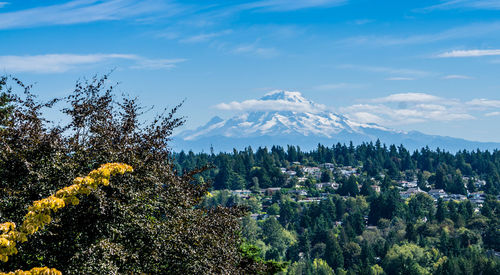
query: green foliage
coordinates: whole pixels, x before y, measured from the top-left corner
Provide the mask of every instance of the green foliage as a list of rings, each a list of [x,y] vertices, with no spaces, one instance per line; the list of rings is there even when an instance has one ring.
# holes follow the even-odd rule
[[[347,180],[347,181],[342,183],[339,188],[338,190],[338,194],[342,196],[355,196],[359,194],[358,183],[355,177],[351,175]]]
[[[418,193],[410,198],[408,204],[409,216],[411,220],[415,221],[419,219],[425,218],[430,219],[434,216],[435,209],[434,202],[433,198],[428,195],[424,193]]]
[[[1,97],[2,127],[0,134],[0,211],[2,219],[20,222],[26,213],[25,209],[32,201],[40,199],[69,184],[77,176],[85,174],[102,163],[113,162],[125,162],[134,167],[135,172],[131,175],[116,177],[110,185],[94,191],[77,206],[72,206],[55,214],[52,222],[45,230],[34,235],[29,242],[19,245],[19,253],[0,267],[5,270],[28,269],[34,266],[51,266],[67,274],[106,274],[129,273],[172,274],[240,274],[250,270],[254,273],[277,271],[272,264],[254,262],[240,251],[240,218],[245,214],[241,207],[219,207],[204,208],[198,206],[210,186],[197,173],[204,170],[187,171],[176,175],[171,152],[168,145],[173,130],[184,123],[183,119],[175,116],[178,106],[146,123],[141,117],[143,108],[139,106],[136,99],[124,97],[120,99],[113,94],[113,88],[107,85],[106,76],[76,83],[75,91],[66,98],[40,103],[29,87],[19,82],[16,87],[22,90],[21,95],[10,94],[7,105],[5,96]],[[61,112],[70,117],[67,124],[55,126],[44,118],[43,114],[46,109],[56,110],[54,104],[62,101],[66,107]],[[2,78],[0,88],[5,89],[6,79]]]
[[[266,259],[281,260],[285,255],[286,249],[295,242],[295,238],[289,231],[285,230],[277,220],[273,216],[272,218],[267,219],[262,222],[262,234],[263,240],[266,244],[270,246],[270,250],[266,254]]]
[[[383,262],[384,269],[387,274],[407,274],[411,275],[430,274],[432,271],[433,264],[438,260],[438,254],[436,250],[427,250],[417,245],[409,243],[410,244],[394,245],[387,253]]]
[[[279,262],[272,260],[265,261],[261,257],[261,250],[257,246],[247,243],[242,243],[240,247],[240,252],[243,258],[240,264],[241,271],[244,274],[263,274],[261,275],[270,274],[275,274],[281,271],[287,267],[288,263]]]

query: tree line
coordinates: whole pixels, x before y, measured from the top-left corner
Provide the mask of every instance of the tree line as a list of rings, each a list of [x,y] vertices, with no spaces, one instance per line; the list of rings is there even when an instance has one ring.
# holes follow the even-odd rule
[[[215,169],[201,173],[202,177],[212,179],[214,189],[247,189],[258,187],[262,188],[287,186],[286,175],[281,172],[280,168],[284,167],[294,170],[301,175],[300,166],[317,166],[324,163],[330,163],[340,166],[361,166],[361,172],[368,176],[377,178],[381,175],[388,175],[390,179],[397,180],[418,177],[420,188],[425,189],[425,180],[436,189],[443,189],[448,192],[456,194],[466,194],[467,190],[474,192],[479,190],[472,183],[473,178],[485,180],[485,185],[482,190],[486,193],[498,195],[500,188],[500,151],[470,151],[464,150],[452,153],[440,149],[432,150],[427,147],[411,152],[402,145],[398,146],[394,145],[387,146],[378,141],[374,143],[363,143],[357,146],[338,143],[330,147],[319,144],[316,149],[306,152],[302,151],[299,146],[290,145],[285,148],[281,146],[263,147],[255,149],[248,147],[240,151],[213,153],[198,153],[182,151],[174,154],[176,170],[180,173],[210,164],[214,165]],[[463,177],[467,177],[472,181],[463,183]],[[294,165],[297,161],[301,165]]]

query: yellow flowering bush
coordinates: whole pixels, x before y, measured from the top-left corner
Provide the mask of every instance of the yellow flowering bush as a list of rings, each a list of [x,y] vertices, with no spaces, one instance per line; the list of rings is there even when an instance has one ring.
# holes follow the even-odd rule
[[[59,275],[63,274],[59,271],[53,268],[41,267],[37,268],[34,268],[28,271],[17,270],[17,271],[6,273],[1,273],[0,271],[0,275]]]
[[[115,175],[133,171],[132,167],[126,164],[120,163],[109,163],[103,165],[97,169],[92,171],[85,177],[78,177],[73,181],[73,185],[68,186],[57,191],[55,194],[41,200],[36,201],[28,208],[28,212],[25,216],[22,226],[17,231],[15,223],[11,222],[7,222],[0,224],[0,260],[4,262],[8,261],[8,257],[17,253],[16,242],[23,242],[27,241],[27,236],[33,234],[44,227],[51,222],[51,213],[55,212],[69,204],[76,205],[80,202],[76,195],[87,195],[100,185],[108,186],[110,177]],[[17,271],[9,273],[0,273],[0,275],[5,274],[61,274],[57,270],[44,267],[40,268],[35,268],[29,271]]]

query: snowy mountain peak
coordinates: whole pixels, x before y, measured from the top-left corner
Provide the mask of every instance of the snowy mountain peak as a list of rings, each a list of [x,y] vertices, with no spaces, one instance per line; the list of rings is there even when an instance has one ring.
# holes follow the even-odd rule
[[[380,140],[388,144],[404,144],[412,148],[428,146],[463,149],[475,146],[490,146],[497,149],[499,144],[488,144],[484,145],[451,138],[425,135],[417,132],[405,132],[392,130],[373,123],[361,123],[351,120],[347,117],[327,111],[326,105],[317,104],[303,97],[301,93],[281,90],[275,90],[258,99],[247,100],[242,102],[221,103],[219,109],[227,110],[248,111],[224,120],[217,116],[213,118],[205,125],[193,130],[185,130],[174,137],[177,148],[199,150],[206,150],[213,145],[220,150],[232,150],[232,148],[243,148],[249,145],[253,147],[290,144],[299,145],[303,148],[313,148],[319,143],[330,145],[337,143],[357,143]]]
[[[277,90],[269,93],[258,100],[253,100],[258,103],[254,110],[249,112],[244,113],[225,120],[218,117],[211,119],[207,124],[196,129],[182,132],[177,136],[186,141],[193,141],[208,138],[213,139],[217,137],[232,138],[248,138],[275,137],[300,138],[307,137],[312,139],[317,138],[323,138],[332,139],[340,135],[369,135],[368,132],[374,129],[385,131],[392,131],[376,125],[361,124],[351,121],[347,118],[324,110],[323,106],[315,103],[303,97],[300,92],[293,92],[281,90]],[[250,102],[255,103],[251,99],[245,102]],[[267,109],[261,109],[262,106],[267,107]]]
[[[260,100],[281,100],[285,101],[298,103],[311,102],[303,97],[301,93],[296,91],[292,92],[293,91],[278,90],[274,90],[264,95]]]

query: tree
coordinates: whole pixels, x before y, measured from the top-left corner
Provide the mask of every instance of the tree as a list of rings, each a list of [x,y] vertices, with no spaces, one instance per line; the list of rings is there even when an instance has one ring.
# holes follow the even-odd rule
[[[384,270],[377,264],[376,264],[372,266],[371,267],[370,274],[373,275],[380,275],[384,274]]]
[[[359,194],[359,190],[357,184],[356,177],[352,175],[347,179],[348,180],[341,184],[338,190],[338,193],[342,196],[355,196]]]
[[[457,170],[455,174],[453,175],[453,179],[451,183],[447,186],[447,191],[448,191],[455,194],[459,194],[466,195],[467,193],[467,191],[465,187],[462,179],[462,175],[460,171],[461,170]]]
[[[337,237],[331,231],[327,233],[327,234],[326,242],[325,259],[329,266],[335,269],[344,267],[344,259],[343,255],[342,250],[337,240]]]
[[[434,215],[435,208],[434,205],[434,201],[432,197],[425,193],[418,193],[410,198],[408,205],[409,213],[409,217],[412,221],[416,221],[418,219],[426,217],[429,219]]]
[[[375,191],[371,186],[371,182],[369,181],[364,181],[360,191],[360,194],[364,196],[371,197],[375,195]]]
[[[474,182],[473,178],[469,178],[468,182],[467,183],[467,188],[470,193],[473,193],[477,191],[477,189],[474,183]]]
[[[436,218],[438,222],[442,222],[447,216],[447,209],[445,203],[442,199],[443,198],[439,198],[437,203]]]
[[[313,274],[322,275],[333,275],[335,274],[333,270],[324,260],[320,259],[314,259],[313,264]]]
[[[132,176],[118,178],[108,186],[94,191],[77,206],[71,206],[65,211],[56,212],[52,221],[43,232],[37,233],[29,242],[19,245],[20,253],[3,265],[2,270],[28,269],[32,266],[51,266],[67,274],[112,273],[250,273],[267,268],[264,264],[250,260],[240,251],[239,219],[245,212],[239,207],[207,209],[196,207],[208,190],[209,184],[198,180],[195,176],[197,171],[175,174],[168,144],[173,130],[184,123],[184,119],[176,117],[177,105],[170,111],[159,115],[149,123],[141,122],[142,109],[134,98],[117,99],[105,77],[76,83],[75,91],[64,100],[67,107],[61,111],[69,117],[69,123],[59,126],[53,126],[42,115],[43,108],[54,108],[56,100],[41,103],[31,92],[31,87],[19,83],[24,95],[13,95],[11,101],[12,111],[0,133],[0,188],[5,191],[0,193],[0,211],[5,219],[19,222],[25,214],[26,206],[32,201],[45,197],[71,182],[78,175],[85,174],[102,163],[111,162],[126,162],[136,169]]]
[[[264,242],[271,247],[270,251],[266,254],[266,258],[269,259],[278,260],[284,256],[287,249],[289,245],[294,244],[295,240],[291,234],[281,226],[279,222],[273,217],[272,217],[265,220],[262,224],[262,234]]]
[[[241,229],[242,227],[242,229],[241,233],[243,238],[244,238],[250,243],[254,243],[258,240],[262,230],[261,229],[258,225],[257,222],[248,215],[244,217],[243,217],[241,222],[242,224]]]
[[[387,253],[383,262],[383,268],[386,273],[390,275],[395,274],[406,274],[411,275],[430,274],[431,269],[434,262],[437,259],[435,253],[418,246],[419,245],[411,244],[394,245]]]
[[[391,219],[402,210],[402,204],[399,193],[396,189],[390,189],[384,192],[371,203],[370,209],[368,217],[368,222],[373,225],[377,224],[380,218]]]
[[[329,170],[323,170],[321,174],[321,177],[320,182],[331,182],[333,177],[333,175],[331,171]]]
[[[7,77],[3,76],[1,77],[0,78],[0,127],[5,126],[8,119],[12,112],[12,106],[10,105],[11,99],[11,98],[8,93],[8,91],[3,91],[7,82]]]
[[[279,215],[280,211],[280,207],[279,207],[278,203],[273,203],[272,205],[267,208],[267,213],[270,215]]]
[[[357,243],[353,242],[349,242],[343,246],[344,255],[345,257],[344,259],[346,267],[351,267],[358,263],[359,257],[361,254],[361,248]]]

